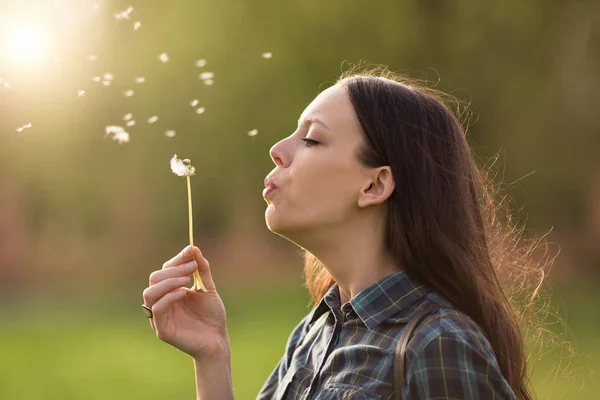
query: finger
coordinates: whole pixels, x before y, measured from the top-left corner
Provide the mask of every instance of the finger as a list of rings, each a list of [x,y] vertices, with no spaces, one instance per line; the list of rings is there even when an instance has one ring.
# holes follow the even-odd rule
[[[198,247],[194,246],[195,258],[198,263],[198,270],[201,279],[206,289],[210,292],[216,292],[216,288],[211,274],[209,262],[203,257],[202,253]]]
[[[167,311],[171,306],[174,302],[184,297],[186,293],[187,288],[179,288],[164,295],[153,305],[152,310],[154,318],[159,317]]]
[[[145,289],[143,293],[144,304],[148,307],[152,308],[152,306],[164,296],[168,293],[174,290],[182,287],[190,283],[190,276],[184,276],[180,277],[169,278],[162,281]]]
[[[189,261],[192,260],[192,256],[193,252],[191,246],[187,245],[189,246],[186,247],[177,255],[163,264],[163,269],[169,268]]]
[[[197,268],[198,264],[196,261],[193,260],[186,263],[178,265],[168,268],[155,271],[150,274],[149,278],[149,282],[150,286],[154,285],[168,278],[188,275],[193,273],[193,271]]]

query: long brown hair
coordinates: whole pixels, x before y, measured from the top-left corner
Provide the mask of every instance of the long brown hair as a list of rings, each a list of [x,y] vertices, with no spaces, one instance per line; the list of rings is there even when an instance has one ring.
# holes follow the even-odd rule
[[[543,280],[547,265],[534,264],[532,254],[540,241],[523,247],[519,231],[512,223],[506,202],[495,200],[496,188],[484,169],[478,166],[469,146],[460,118],[465,115],[466,107],[453,97],[380,67],[360,72],[350,71],[342,74],[337,83],[346,88],[363,132],[363,144],[356,157],[366,167],[390,166],[397,186],[388,200],[389,208],[387,246],[395,258],[408,274],[426,284],[449,300],[456,308],[471,317],[480,327],[492,345],[502,373],[519,399],[528,400],[533,398],[528,380],[524,333],[521,329]],[[304,251],[304,276],[314,306],[335,282],[321,263],[309,251]],[[452,105],[458,106],[457,111],[452,110]]]

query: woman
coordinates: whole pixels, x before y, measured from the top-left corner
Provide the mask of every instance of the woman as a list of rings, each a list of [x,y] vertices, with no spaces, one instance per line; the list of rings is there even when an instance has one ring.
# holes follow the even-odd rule
[[[498,274],[515,263],[509,257],[504,231],[498,230],[494,204],[483,174],[475,163],[459,121],[444,102],[442,94],[392,74],[371,72],[343,74],[335,84],[319,94],[301,115],[297,130],[274,145],[269,152],[276,166],[265,180],[266,224],[270,230],[305,249],[305,276],[315,306],[290,334],[284,354],[259,393],[258,399],[387,399],[392,397],[394,348],[407,322],[415,313],[427,307],[434,310],[419,326],[409,343],[406,355],[405,385],[401,388],[404,399],[532,399],[528,386],[524,340],[518,324],[519,316],[501,285]],[[143,293],[145,305],[153,311],[150,323],[159,338],[194,357],[199,399],[232,399],[233,395],[230,370],[230,350],[224,307],[212,281],[209,264],[197,247],[187,248],[150,275],[150,285]],[[191,273],[197,267],[209,293],[186,288]]]

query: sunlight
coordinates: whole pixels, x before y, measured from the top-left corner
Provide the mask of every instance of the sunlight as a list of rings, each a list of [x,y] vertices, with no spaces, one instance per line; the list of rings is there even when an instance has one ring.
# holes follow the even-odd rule
[[[12,57],[13,58],[18,61],[38,61],[44,58],[48,46],[47,45],[44,32],[38,27],[32,24],[15,23],[7,28],[6,40]]]

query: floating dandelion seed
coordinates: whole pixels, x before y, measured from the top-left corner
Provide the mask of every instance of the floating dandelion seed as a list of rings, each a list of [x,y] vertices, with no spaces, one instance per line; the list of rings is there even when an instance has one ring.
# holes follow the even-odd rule
[[[78,92],[78,97],[83,97],[85,93],[85,90],[83,90],[79,89]]]
[[[96,76],[92,77],[92,80],[95,82],[99,82],[103,79],[102,78],[101,76]]]
[[[125,10],[121,12],[115,14],[115,18],[119,20],[127,19],[128,20],[130,19],[130,15],[133,10],[133,7],[130,6]]]
[[[110,126],[106,126],[105,129],[106,135],[108,135],[112,133],[114,134],[122,132],[124,132],[124,128],[120,126],[112,125],[108,125]]]
[[[141,26],[141,22],[140,21],[136,21],[133,26],[134,30],[138,30]]]
[[[130,138],[129,133],[128,133],[124,131],[123,132],[119,132],[113,135],[113,140],[116,140],[120,143],[118,144],[126,143],[130,141]]]
[[[102,84],[105,86],[109,86],[111,85],[111,81],[107,80],[103,81],[102,80]]]
[[[196,99],[195,99],[191,101],[190,104],[192,107],[196,107],[198,105],[199,101]]]
[[[171,170],[178,176],[185,176],[187,180],[188,198],[189,222],[189,232],[190,244],[193,248],[193,227],[192,204],[191,189],[190,176],[195,175],[195,169],[191,164],[190,159],[178,160],[176,153],[170,161]],[[193,272],[194,278],[194,286],[195,290],[201,290],[205,292],[208,292],[203,283],[197,269]]]
[[[16,128],[17,133],[18,132],[22,132],[25,129],[30,128],[32,127],[32,123],[30,122],[27,124]]]
[[[214,73],[212,72],[203,72],[199,74],[199,79],[204,80],[208,80],[213,78],[214,77]]]
[[[203,107],[199,107],[196,111],[197,114],[203,114],[205,112],[205,108]]]
[[[135,120],[131,120],[127,122],[126,125],[128,127],[134,126],[136,124]]]
[[[196,67],[200,68],[204,67],[207,63],[207,60],[205,59],[199,59],[198,61],[197,59],[195,66],[196,64]]]
[[[88,59],[91,63],[92,62],[97,60],[97,55],[91,54],[92,55],[88,55]]]
[[[130,97],[134,95],[134,91],[132,90],[128,90],[124,92],[124,94],[126,97]]]
[[[266,59],[268,59],[272,58],[272,53],[270,52],[264,52],[266,53],[262,53],[262,57]]]
[[[175,130],[168,130],[165,132],[165,136],[169,137],[170,138],[174,137],[176,134]]]
[[[108,72],[104,74],[103,77],[104,80],[112,80],[114,79],[114,75],[113,77],[112,73]]]
[[[167,54],[168,53],[163,53],[159,55],[159,59],[164,63],[165,63],[170,60],[169,59],[169,58]]]
[[[252,129],[254,130],[250,130],[247,134],[252,137],[252,136],[256,136],[258,134],[258,130],[256,129]]]
[[[141,76],[140,77],[136,77],[135,79],[136,83],[144,83],[145,81],[145,77]]]
[[[123,116],[123,120],[127,121],[131,120],[132,116],[132,113],[129,113]]]
[[[155,115],[148,118],[147,122],[150,124],[154,123],[158,120],[158,116]]]

